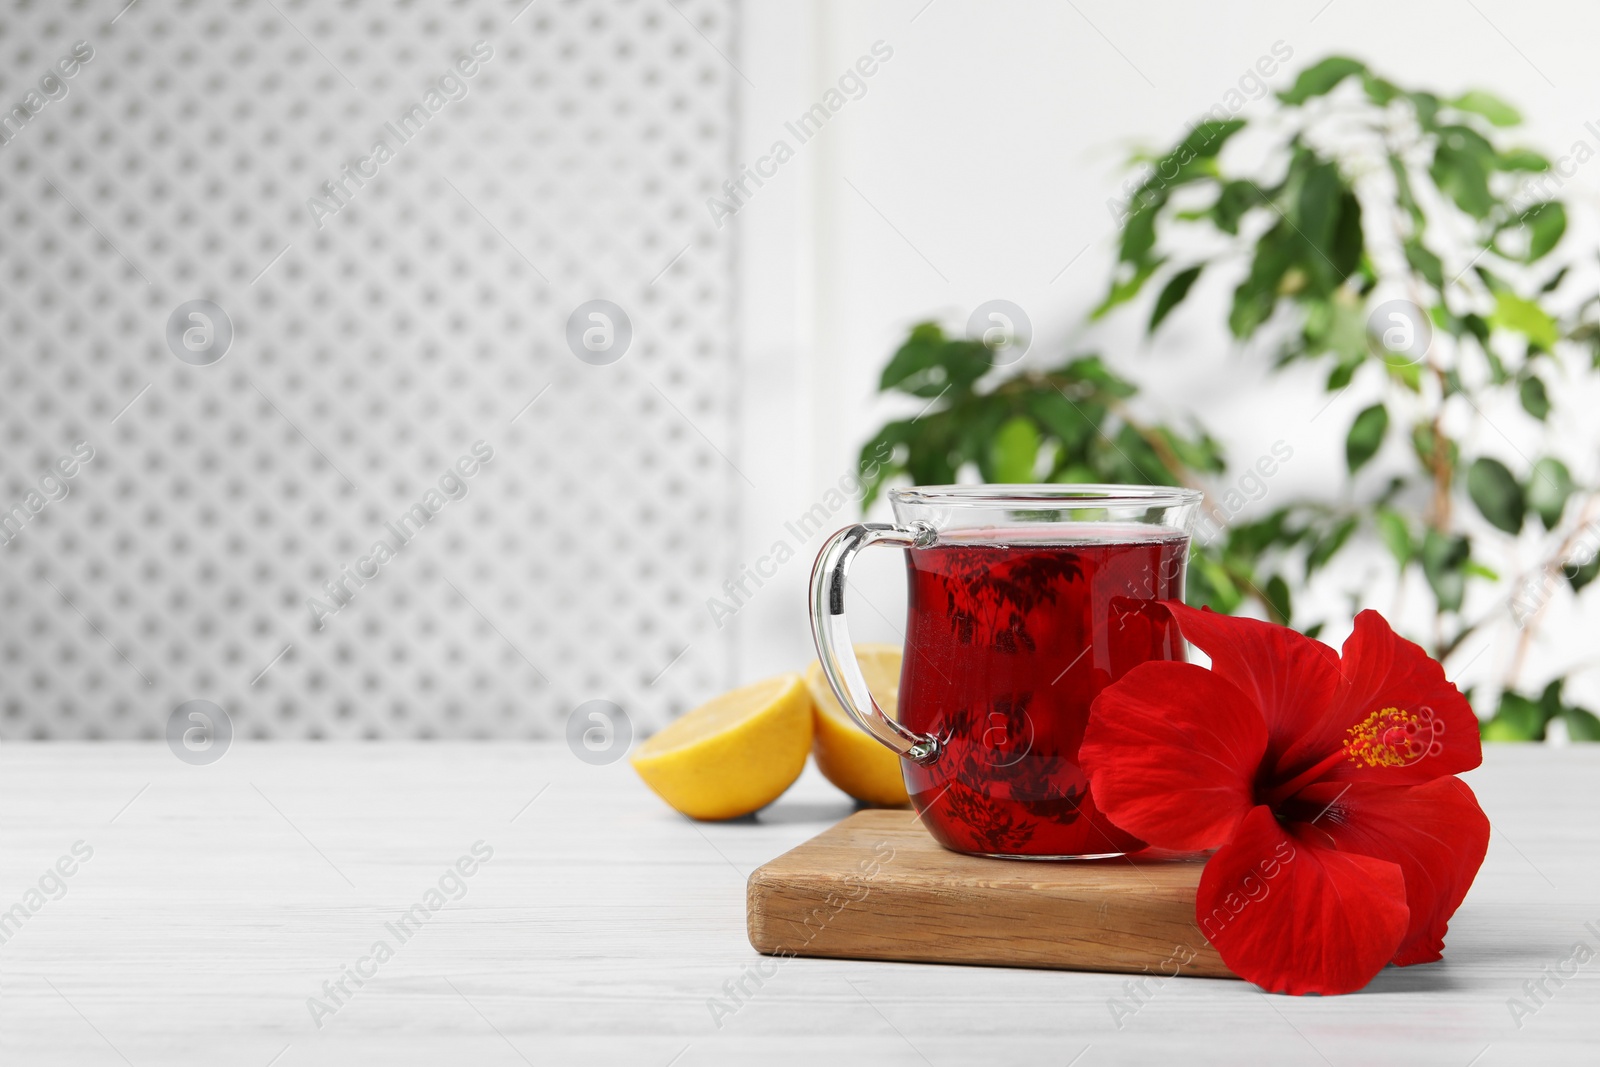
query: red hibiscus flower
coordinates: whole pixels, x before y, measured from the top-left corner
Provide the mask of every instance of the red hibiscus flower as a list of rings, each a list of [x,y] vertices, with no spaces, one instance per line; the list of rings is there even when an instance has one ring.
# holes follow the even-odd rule
[[[1140,664],[1096,698],[1079,755],[1097,804],[1115,824],[1155,846],[1186,850],[1217,849],[1202,872],[1197,899],[1198,926],[1234,972],[1272,992],[1336,994],[1360,989],[1388,962],[1405,965],[1440,959],[1447,922],[1465,896],[1488,847],[1489,825],[1471,792],[1455,775],[1482,762],[1477,720],[1466,700],[1420,647],[1395,635],[1380,614],[1363,610],[1341,655],[1328,646],[1281,626],[1168,604],[1185,637],[1212,657],[1211,669],[1177,661]]]

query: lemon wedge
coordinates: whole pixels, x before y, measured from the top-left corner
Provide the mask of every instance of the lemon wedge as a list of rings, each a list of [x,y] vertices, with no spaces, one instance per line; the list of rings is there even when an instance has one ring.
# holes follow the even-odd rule
[[[826,679],[819,661],[813,661],[804,677],[815,711],[815,731],[811,750],[818,768],[829,781],[859,801],[877,806],[902,806],[909,803],[898,756],[858,727],[841,706]],[[856,644],[854,651],[870,690],[885,714],[896,719],[903,650],[899,646],[884,644]]]
[[[801,676],[790,672],[725,693],[681,716],[639,746],[629,761],[645,783],[677,811],[700,820],[723,820],[749,814],[772,802],[794,782],[804,767],[813,732],[811,701]]]

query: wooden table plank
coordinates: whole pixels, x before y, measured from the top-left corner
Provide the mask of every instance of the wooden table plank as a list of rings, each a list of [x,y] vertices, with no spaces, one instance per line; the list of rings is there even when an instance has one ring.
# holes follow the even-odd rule
[[[754,871],[747,887],[747,920],[752,946],[771,955],[1060,968],[1151,975],[1233,976],[1196,924],[1195,898],[1205,861],[1203,855],[1147,852],[1139,856],[1069,863],[990,859],[953,853],[936,843],[915,814],[908,811],[863,810]]]
[[[756,820],[698,826],[667,811],[622,764],[591,768],[559,745],[252,745],[240,741],[218,764],[193,768],[154,744],[0,746],[0,914],[37,896],[38,910],[6,925],[0,949],[0,1061],[9,1064],[436,1064],[440,1063],[807,1064],[824,1061],[919,1065],[1017,1061],[1093,1065],[1146,1062],[1467,1065],[1593,1063],[1600,1038],[1600,956],[1557,985],[1517,1025],[1507,1004],[1584,942],[1600,951],[1600,822],[1600,748],[1495,747],[1471,781],[1497,826],[1482,875],[1454,922],[1444,963],[1384,972],[1365,993],[1339,998],[1269,998],[1244,982],[1195,978],[1168,981],[1135,998],[1126,976],[1056,971],[760,957],[747,943],[743,897],[750,872],[851,812],[848,803],[813,772]],[[464,888],[402,943],[387,929],[481,841],[494,855],[459,879]],[[317,1025],[306,1003],[386,939],[394,946],[386,958]],[[79,840],[94,853],[59,881],[47,875]]]

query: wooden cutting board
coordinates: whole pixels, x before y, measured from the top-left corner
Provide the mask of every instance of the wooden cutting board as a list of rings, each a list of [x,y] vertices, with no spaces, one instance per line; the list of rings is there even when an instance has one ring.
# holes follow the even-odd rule
[[[753,872],[747,885],[747,923],[751,945],[766,954],[1234,977],[1196,927],[1194,901],[1204,857],[1168,854],[1095,861],[1044,862],[988,859],[954,853],[936,844],[912,811],[864,809]]]

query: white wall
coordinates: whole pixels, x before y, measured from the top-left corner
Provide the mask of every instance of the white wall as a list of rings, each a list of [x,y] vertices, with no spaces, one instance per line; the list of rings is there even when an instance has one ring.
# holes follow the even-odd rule
[[[1600,80],[1586,46],[1600,28],[1600,9],[1575,3],[1425,2],[1231,0],[1223,3],[983,3],[955,0],[791,4],[753,0],[745,6],[739,62],[752,84],[743,85],[740,159],[753,161],[804,110],[877,40],[894,50],[866,85],[730,222],[739,240],[743,305],[742,460],[758,487],[743,515],[744,558],[754,563],[784,532],[783,521],[807,509],[851,463],[872,429],[915,404],[876,397],[876,375],[910,323],[933,316],[958,329],[978,302],[1001,296],[1026,308],[1036,328],[1030,361],[1055,361],[1071,351],[1099,350],[1146,388],[1146,412],[1161,418],[1196,411],[1242,466],[1282,438],[1296,449],[1265,504],[1341,482],[1343,434],[1353,413],[1373,401],[1378,385],[1360,382],[1322,415],[1321,372],[1270,376],[1260,353],[1238,351],[1221,326],[1227,279],[1207,278],[1154,344],[1138,335],[1149,304],[1089,331],[1085,314],[1102,296],[1112,260],[1114,227],[1106,206],[1130,147],[1170,143],[1280,40],[1294,56],[1272,87],[1284,88],[1295,69],[1333,52],[1357,55],[1403,83],[1449,92],[1480,84],[1516,103],[1528,118],[1527,141],[1559,155],[1600,115]],[[820,538],[811,538],[718,634],[736,642],[742,679],[801,665],[811,657],[802,590]],[[887,553],[863,564],[855,621],[858,639],[895,639],[903,608],[897,562]],[[1380,609],[1393,604],[1377,566],[1346,566],[1337,579]],[[1582,643],[1570,637],[1539,650],[1532,677],[1578,657]],[[1494,677],[1510,642],[1502,631],[1462,678]],[[1600,176],[1599,163],[1578,174],[1571,188],[1592,201]],[[854,508],[839,512],[835,526],[854,520]],[[1546,632],[1575,631],[1557,618]]]
[[[537,4],[468,0],[447,4],[123,3],[5,4],[0,21],[0,514],[13,516],[0,535],[0,738],[161,738],[190,699],[214,702],[247,738],[560,737],[576,707],[595,698],[621,705],[640,736],[715,691],[732,675],[729,647],[699,644],[700,586],[736,555],[731,528],[744,484],[719,453],[735,433],[732,246],[710,240],[700,203],[733,158],[735,0]],[[631,343],[597,364],[567,340],[568,319],[584,325],[597,297],[619,307],[631,323]],[[196,299],[210,302],[211,346],[180,346]],[[395,534],[385,526],[421,503],[427,533]]]

